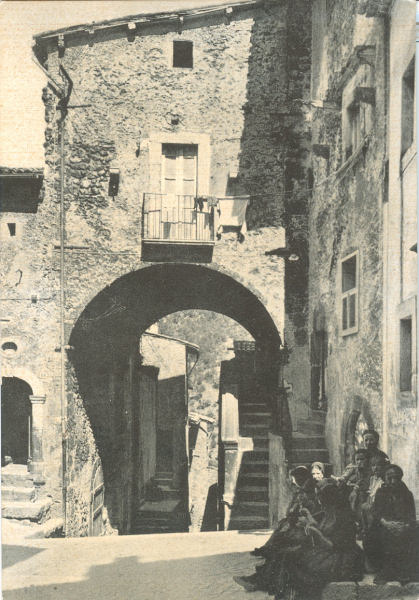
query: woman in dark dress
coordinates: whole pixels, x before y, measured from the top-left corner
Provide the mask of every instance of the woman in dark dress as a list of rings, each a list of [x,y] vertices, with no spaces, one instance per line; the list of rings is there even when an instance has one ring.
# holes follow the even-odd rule
[[[383,485],[376,492],[372,508],[373,522],[373,534],[376,542],[375,549],[375,558],[378,565],[378,572],[374,582],[378,584],[396,580],[404,582],[409,580],[416,575],[414,572],[418,566],[412,563],[416,560],[415,553],[416,519],[414,497],[402,480],[403,472],[399,465],[389,464],[385,471]]]
[[[347,505],[343,500],[339,490],[333,480],[327,479],[319,490],[318,496],[323,512],[323,516],[319,524],[308,514],[305,520],[305,531],[311,540],[295,556],[285,555],[282,567],[282,581],[278,581],[277,596],[279,598],[290,589],[297,590],[297,595],[305,594],[312,599],[319,597],[324,586],[331,581],[357,581],[363,578],[363,554],[356,542],[356,530],[353,517]]]
[[[265,545],[254,550],[251,554],[268,558],[279,546],[284,548],[288,545],[295,546],[304,535],[303,529],[297,526],[298,519],[301,514],[301,509],[307,508],[312,514],[319,512],[320,508],[316,495],[315,483],[310,474],[309,470],[304,466],[297,466],[290,473],[293,489],[293,493],[291,501],[286,512],[286,516],[279,522],[277,527]]]

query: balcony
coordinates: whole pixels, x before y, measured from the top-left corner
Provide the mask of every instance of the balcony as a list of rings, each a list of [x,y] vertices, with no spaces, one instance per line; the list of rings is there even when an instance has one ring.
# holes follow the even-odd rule
[[[142,241],[143,251],[143,260],[152,261],[185,261],[211,262],[214,243],[214,205],[208,201],[191,195],[184,195],[149,193],[145,193],[143,204],[143,237]]]

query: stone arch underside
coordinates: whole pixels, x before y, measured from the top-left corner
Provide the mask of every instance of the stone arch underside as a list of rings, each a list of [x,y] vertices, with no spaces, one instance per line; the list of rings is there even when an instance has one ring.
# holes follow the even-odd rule
[[[255,292],[250,290],[231,276],[211,268],[189,264],[159,264],[132,272],[119,278],[100,292],[87,306],[80,316],[73,330],[69,343],[75,347],[93,335],[101,337],[106,328],[108,338],[116,334],[121,339],[125,333],[130,339],[133,326],[136,336],[165,315],[181,310],[199,309],[222,313],[238,322],[264,347],[268,346],[275,351],[281,343],[280,335],[273,319]]]
[[[138,344],[140,336],[149,326],[170,313],[191,309],[201,309],[221,313],[235,320],[253,336],[264,357],[264,368],[274,374],[281,338],[275,323],[263,304],[253,292],[231,277],[214,269],[190,264],[160,264],[147,267],[123,276],[104,289],[91,301],[79,317],[70,337],[68,396],[68,415],[69,429],[67,457],[67,467],[87,478],[87,471],[91,472],[99,455],[102,462],[105,484],[105,502],[110,514],[112,525],[117,527],[121,533],[129,533],[133,527],[130,521],[131,506],[135,501],[135,488],[127,493],[135,468],[130,471],[129,463],[137,450],[127,440],[127,430],[133,426],[124,416],[124,411],[132,402],[128,395],[135,396],[135,369],[139,367]],[[83,505],[76,476],[70,474],[67,498],[69,519],[75,535],[79,535],[77,522],[83,520],[73,510]]]

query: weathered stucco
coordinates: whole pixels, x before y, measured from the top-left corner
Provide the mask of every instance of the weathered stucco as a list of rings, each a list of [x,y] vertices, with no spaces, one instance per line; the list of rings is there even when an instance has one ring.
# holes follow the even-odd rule
[[[338,471],[344,465],[346,431],[353,411],[360,411],[372,427],[382,432],[382,322],[383,316],[382,281],[382,224],[381,207],[384,200],[384,177],[386,105],[385,100],[385,35],[383,18],[368,18],[355,14],[352,1],[336,3],[324,13],[323,51],[321,68],[328,74],[327,90],[324,94],[330,103],[313,109],[313,143],[328,147],[329,158],[313,153],[313,171],[314,187],[309,216],[310,263],[309,280],[310,303],[309,324],[311,331],[325,331],[328,340],[326,364],[326,392],[328,409],[326,427],[326,438],[334,469]],[[375,105],[360,103],[366,118],[361,127],[362,150],[352,157],[351,163],[335,174],[346,161],[342,129],[345,125],[348,98],[354,85],[368,86],[375,89]],[[341,322],[341,260],[354,251],[358,252],[359,283],[358,300],[358,330],[350,335],[342,335]],[[374,46],[369,64],[356,64],[356,45]],[[319,79],[312,82],[314,94],[319,92]],[[325,9],[325,3],[318,2],[317,10]]]

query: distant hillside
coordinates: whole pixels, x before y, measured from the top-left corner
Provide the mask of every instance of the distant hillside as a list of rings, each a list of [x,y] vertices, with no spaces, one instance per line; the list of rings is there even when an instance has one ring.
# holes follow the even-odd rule
[[[190,383],[192,387],[189,391],[189,406],[191,411],[195,411],[216,419],[211,439],[211,454],[213,465],[217,461],[216,448],[218,432],[218,391],[220,367],[221,361],[232,357],[232,340],[252,340],[252,336],[241,326],[229,317],[214,312],[199,310],[190,310],[174,313],[158,321],[160,333],[180,338],[191,342],[200,346],[200,357],[197,364],[191,374]]]

